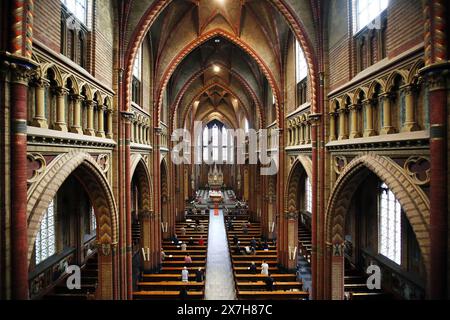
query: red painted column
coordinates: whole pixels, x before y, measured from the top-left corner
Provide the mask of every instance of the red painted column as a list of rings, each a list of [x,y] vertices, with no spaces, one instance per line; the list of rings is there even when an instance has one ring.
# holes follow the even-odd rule
[[[428,299],[447,299],[447,253],[448,229],[447,176],[447,112],[448,104],[447,99],[446,78],[448,78],[448,70],[431,68],[426,75],[429,88],[430,130],[430,162],[431,166],[430,183],[430,270],[428,282]],[[446,68],[450,67],[448,64]]]
[[[131,120],[134,114],[130,112],[123,112],[122,114],[124,119],[125,135],[125,149],[124,170],[125,178],[124,182],[125,190],[125,218],[126,230],[125,234],[126,244],[126,254],[125,252],[126,262],[125,271],[126,277],[126,298],[131,301],[133,292],[132,267],[132,234],[131,211],[131,141]]]
[[[11,150],[11,227],[11,247],[12,299],[21,300],[29,299],[28,276],[28,245],[27,222],[27,106],[28,84],[30,69],[26,66],[13,63],[11,66]]]
[[[447,158],[448,146],[447,135],[448,83],[450,66],[449,62],[447,33],[448,13],[448,1],[440,0],[427,0],[424,4],[424,18],[425,68],[421,72],[427,83],[429,91],[430,137],[430,163],[431,167],[430,182],[430,262],[428,278],[427,295],[428,299],[447,299],[447,276],[448,234],[448,211]]]

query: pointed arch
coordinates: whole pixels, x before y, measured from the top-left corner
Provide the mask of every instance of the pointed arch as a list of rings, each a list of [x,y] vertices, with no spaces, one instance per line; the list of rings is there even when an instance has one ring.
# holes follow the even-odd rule
[[[35,240],[40,227],[40,223],[49,205],[66,179],[73,174],[84,187],[89,197],[95,213],[97,224],[97,240],[99,255],[99,294],[102,299],[112,299],[114,293],[112,291],[114,279],[113,266],[114,260],[112,256],[115,247],[118,241],[118,214],[114,198],[113,192],[103,171],[92,156],[88,153],[77,151],[73,151],[68,153],[62,154],[53,160],[47,168],[47,170],[42,176],[29,190],[27,196],[28,232],[28,261],[30,262],[32,255]]]
[[[353,196],[357,189],[367,176],[368,170],[377,175],[380,180],[384,182],[393,193],[400,204],[406,216],[410,223],[417,240],[427,271],[429,270],[430,260],[430,229],[429,231],[430,206],[429,199],[421,188],[415,184],[403,169],[395,162],[391,159],[387,157],[369,153],[353,160],[344,168],[336,182],[328,202],[325,227],[326,237],[326,242],[329,248],[341,246],[344,242],[344,230],[346,215],[350,207]],[[342,281],[343,285],[343,273],[337,269],[343,270],[343,256],[335,256],[331,257],[331,249],[328,251],[330,264],[327,266],[333,269],[328,271],[332,274],[329,283],[330,289],[333,294],[333,298],[342,298],[343,290],[343,286],[339,287]]]

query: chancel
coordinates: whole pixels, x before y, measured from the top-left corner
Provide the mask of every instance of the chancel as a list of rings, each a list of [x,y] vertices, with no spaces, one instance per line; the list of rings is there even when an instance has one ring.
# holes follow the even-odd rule
[[[439,0],[68,0],[0,0],[0,300],[405,300],[446,299],[450,298],[449,175],[449,1]],[[190,307],[187,302],[179,314],[209,316],[214,310]]]

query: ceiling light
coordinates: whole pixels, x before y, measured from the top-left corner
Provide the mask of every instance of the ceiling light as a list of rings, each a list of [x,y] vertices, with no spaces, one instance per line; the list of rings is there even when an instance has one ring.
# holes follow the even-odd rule
[[[220,39],[215,39],[215,43],[220,43]]]
[[[219,66],[215,65],[213,67],[213,71],[216,73],[220,72],[220,70],[221,70]]]
[[[216,2],[220,4],[224,4],[225,0],[216,0]]]

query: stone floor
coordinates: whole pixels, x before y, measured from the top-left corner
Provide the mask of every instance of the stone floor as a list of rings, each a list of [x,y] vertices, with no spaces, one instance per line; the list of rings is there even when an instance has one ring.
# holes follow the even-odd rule
[[[236,300],[235,286],[228,246],[222,209],[219,211],[219,215],[214,217],[214,210],[210,210],[210,218],[208,244],[206,273],[205,286],[205,300]]]

